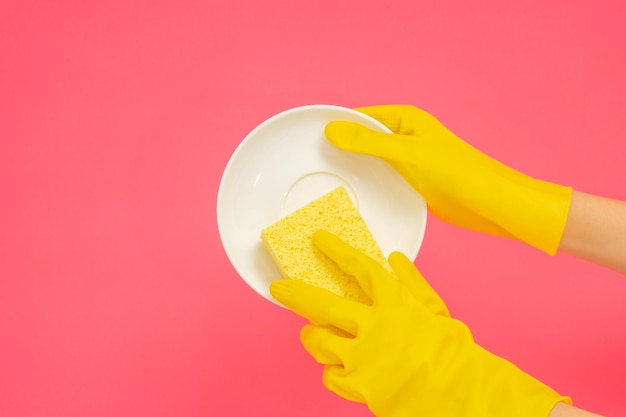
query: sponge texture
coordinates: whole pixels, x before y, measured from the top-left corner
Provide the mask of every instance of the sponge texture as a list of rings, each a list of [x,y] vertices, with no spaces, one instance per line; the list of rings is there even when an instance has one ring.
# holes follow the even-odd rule
[[[341,271],[336,264],[314,246],[311,236],[318,230],[325,230],[334,234],[358,250],[369,256],[391,271],[390,267],[383,253],[344,187],[339,187],[302,207],[261,231],[261,238],[264,245],[271,255],[284,278],[300,280],[316,286],[324,288],[338,295],[366,304],[371,304],[371,300],[362,291],[355,278]]]

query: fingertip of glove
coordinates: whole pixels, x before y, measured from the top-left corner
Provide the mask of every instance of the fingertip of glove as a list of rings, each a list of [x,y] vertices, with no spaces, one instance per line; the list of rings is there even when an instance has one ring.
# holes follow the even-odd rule
[[[393,269],[399,268],[406,269],[408,268],[413,269],[417,269],[413,261],[409,258],[403,253],[398,251],[394,251],[389,255],[388,260]]]
[[[279,279],[270,283],[269,289],[272,296],[278,301],[282,303],[289,298],[289,294],[291,293],[289,280],[283,279]]]
[[[319,288],[300,280],[292,279],[278,279],[272,282],[271,282],[269,287],[270,293],[275,299],[288,308],[293,310],[294,308],[298,309],[301,304],[304,300],[309,300]]]
[[[324,132],[326,137],[330,142],[339,146],[344,143],[354,135],[359,126],[358,124],[352,122],[340,121],[333,121],[328,123],[325,127]]]
[[[323,230],[318,230],[313,235],[312,240],[315,246],[323,253],[336,263],[340,263],[342,259],[344,259],[346,255],[355,251],[352,247],[335,235],[330,232]]]
[[[331,240],[336,239],[334,235],[331,233],[325,230],[320,229],[314,232],[312,238],[314,244],[317,245],[322,245],[326,242],[333,241]]]
[[[393,251],[388,257],[390,261],[407,261],[411,262],[409,258],[403,253],[398,251]]]

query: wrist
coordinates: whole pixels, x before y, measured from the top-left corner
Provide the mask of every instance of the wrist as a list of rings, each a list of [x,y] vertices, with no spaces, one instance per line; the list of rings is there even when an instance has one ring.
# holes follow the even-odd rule
[[[562,402],[558,402],[552,409],[548,416],[549,417],[602,417],[602,416],[577,408],[569,404]]]

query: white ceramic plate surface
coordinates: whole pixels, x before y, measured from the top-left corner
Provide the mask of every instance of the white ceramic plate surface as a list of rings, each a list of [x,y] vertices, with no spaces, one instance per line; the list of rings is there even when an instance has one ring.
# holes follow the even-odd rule
[[[269,285],[273,280],[281,278],[279,270],[263,246],[260,237],[261,230],[302,206],[341,185],[345,187],[384,253],[388,256],[393,251],[400,251],[415,260],[423,239],[427,216],[425,202],[390,165],[378,158],[344,151],[335,147],[326,140],[323,130],[328,122],[340,120],[357,122],[373,130],[389,132],[386,127],[374,119],[352,109],[328,105],[310,105],[287,110],[268,119],[249,133],[236,149],[225,168],[218,191],[217,206],[218,229],[225,252],[237,272],[250,287],[265,298],[277,304],[269,292]]]

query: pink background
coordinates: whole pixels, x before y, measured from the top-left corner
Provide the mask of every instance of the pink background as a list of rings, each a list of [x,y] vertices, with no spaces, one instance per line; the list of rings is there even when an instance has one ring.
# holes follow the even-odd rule
[[[259,297],[235,274],[220,245],[215,218],[216,193],[222,171],[234,148],[251,129],[270,115],[297,105],[321,103],[349,106],[411,102],[433,113],[458,134],[487,153],[528,174],[613,198],[626,199],[625,139],[626,123],[626,11],[620,1],[396,1],[210,1],[30,2],[2,2],[0,16],[0,416],[368,416],[367,407],[342,400],[321,386],[321,369],[301,348],[297,334],[304,321]],[[457,229],[430,217],[424,243],[416,263],[457,316],[470,326],[480,344],[514,362],[559,391],[572,396],[578,406],[614,416],[626,414],[626,281],[623,276],[561,254],[552,258],[522,244]]]

